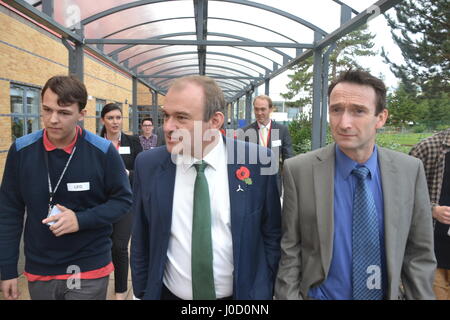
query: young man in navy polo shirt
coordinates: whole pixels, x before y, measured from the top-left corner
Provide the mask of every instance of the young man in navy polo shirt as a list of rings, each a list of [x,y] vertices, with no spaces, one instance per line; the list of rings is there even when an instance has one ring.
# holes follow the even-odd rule
[[[17,280],[18,276],[17,267],[20,239],[24,223],[24,211],[26,214],[24,235],[25,251],[25,273],[32,299],[105,299],[109,277],[114,268],[111,261],[111,243],[110,236],[113,223],[119,220],[131,207],[131,190],[123,163],[117,151],[110,142],[79,127],[77,123],[83,119],[86,112],[87,92],[85,86],[73,76],[56,76],[49,79],[42,90],[42,118],[45,129],[19,138],[14,142],[9,150],[0,191],[0,269],[3,293],[6,299],[19,299]]]

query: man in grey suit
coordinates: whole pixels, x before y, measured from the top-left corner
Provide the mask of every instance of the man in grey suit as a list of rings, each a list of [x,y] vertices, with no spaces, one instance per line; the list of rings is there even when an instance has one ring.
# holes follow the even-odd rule
[[[408,299],[434,299],[432,284],[436,262],[433,250],[432,219],[426,181],[422,163],[417,159],[375,145],[376,130],[383,126],[388,116],[386,108],[386,88],[382,81],[362,70],[351,70],[342,74],[329,86],[329,118],[331,130],[335,143],[314,151],[286,160],[284,167],[284,195],[282,221],[282,254],[275,289],[275,298],[281,299],[396,299],[404,297]],[[364,219],[371,214],[374,219],[362,226],[358,219]],[[364,189],[364,199],[354,203],[357,194],[361,195]],[[375,259],[376,264],[362,263],[363,259]],[[367,176],[362,177],[357,174],[363,170]],[[368,295],[360,295],[362,291]]]

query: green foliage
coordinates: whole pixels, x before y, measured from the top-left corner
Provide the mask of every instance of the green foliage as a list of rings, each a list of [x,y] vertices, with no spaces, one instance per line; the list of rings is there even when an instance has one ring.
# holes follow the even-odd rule
[[[305,153],[311,151],[312,124],[312,119],[311,114],[299,113],[297,118],[290,122],[288,126],[291,137],[294,154]],[[330,144],[333,140],[330,131],[329,127],[327,127],[327,131],[326,144]]]
[[[287,76],[292,80],[286,85],[288,92],[286,93],[281,93],[281,96],[287,100],[292,100],[286,103],[289,107],[301,107],[312,104],[312,80],[313,74],[311,70],[313,63],[313,58],[311,57],[301,62],[294,67],[295,73]],[[307,93],[293,102],[292,99],[301,92]]]
[[[387,97],[387,102],[389,113],[387,124],[393,126],[405,126],[414,125],[421,122],[426,116],[428,109],[427,104],[422,101],[417,101],[417,96],[415,92],[408,92],[403,84],[400,84],[398,88],[392,93],[389,93]]]
[[[418,126],[412,129],[415,130],[423,130],[427,129],[436,130],[438,126],[443,126],[448,127],[450,123],[450,101],[448,98],[448,94],[444,92],[438,94],[432,98],[414,90],[408,91],[402,82],[399,86],[393,93],[389,93],[387,97],[387,103],[389,114],[387,125],[399,127],[406,127],[411,125]]]
[[[311,150],[311,144],[312,122],[310,116],[301,112],[298,117],[289,123],[289,126],[288,126],[292,141],[293,150],[295,154],[305,153]]]
[[[450,2],[447,0],[406,0],[395,6],[395,18],[388,15],[386,15],[388,22],[392,29],[391,33],[394,40],[401,50],[406,63],[401,66],[391,61],[383,49],[382,54],[386,61],[391,65],[391,69],[396,76],[401,79],[408,89],[418,88],[426,96],[430,98],[443,91],[448,91],[450,76],[450,45],[449,28]]]
[[[414,126],[412,129],[413,132],[416,133],[421,133],[425,132],[426,128],[424,125],[417,125],[419,126]]]
[[[393,109],[390,113],[394,116],[392,123],[410,121],[420,124],[432,129],[443,123],[450,123],[450,41],[449,32],[450,2],[446,0],[404,0],[395,7],[395,17],[386,15],[388,22],[392,29],[391,33],[394,40],[402,51],[405,64],[396,64],[390,60],[387,53],[382,50],[382,55],[387,63],[389,63],[392,71],[402,82],[393,99]],[[408,104],[411,111],[406,111]]]
[[[393,150],[405,153],[409,152],[413,146],[423,139],[433,134],[430,132],[425,132],[423,133],[378,133],[376,140],[377,145]]]
[[[372,50],[374,46],[373,40],[375,36],[369,32],[366,25],[359,29],[348,34],[336,42],[336,47],[330,55],[329,63],[330,67],[330,79],[334,78],[339,71],[345,70],[351,68],[362,68],[355,59],[359,56],[365,56],[376,55]],[[291,107],[302,107],[312,104],[312,100],[313,58],[311,57],[296,65],[293,69],[295,71],[293,75],[289,75],[290,81],[287,85],[287,92],[280,95],[289,101],[287,105]],[[295,100],[291,99],[298,98]]]
[[[367,69],[360,66],[355,58],[359,56],[373,56],[376,54],[373,50],[374,44],[372,41],[376,36],[368,31],[367,25],[363,25],[360,29],[351,32],[336,42],[336,47],[330,55],[330,64],[331,70],[330,75],[330,79],[336,78],[338,72],[352,68]]]

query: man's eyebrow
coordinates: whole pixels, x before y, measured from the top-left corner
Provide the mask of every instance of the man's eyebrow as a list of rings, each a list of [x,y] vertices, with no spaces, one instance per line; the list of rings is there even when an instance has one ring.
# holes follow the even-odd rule
[[[356,108],[360,108],[369,109],[366,105],[356,104],[350,104],[350,107]],[[341,107],[344,105],[341,103],[337,103],[329,105],[330,108],[335,107]]]
[[[181,111],[177,111],[172,114],[175,116],[185,116],[189,117],[190,115],[189,113]],[[168,113],[164,112],[164,115],[169,115]]]
[[[62,110],[70,110],[69,105],[58,105],[58,107],[63,108],[65,108]],[[42,104],[42,107],[45,107],[50,109],[53,108],[44,104]]]

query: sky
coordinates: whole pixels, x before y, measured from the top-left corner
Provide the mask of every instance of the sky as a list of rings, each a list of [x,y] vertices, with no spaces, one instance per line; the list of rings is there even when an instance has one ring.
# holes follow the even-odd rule
[[[383,47],[388,54],[391,60],[397,63],[401,63],[404,61],[400,50],[392,39],[389,27],[383,15],[379,15],[368,22],[369,29],[375,36],[375,44],[374,51],[378,52],[377,56],[370,57],[358,58],[360,65],[367,67],[368,65],[372,74],[376,76],[382,75],[388,88],[394,88],[397,86],[398,80],[390,70],[388,64],[386,64],[381,56],[381,48]],[[292,71],[287,71],[271,80],[270,87],[270,95],[274,101],[285,100],[279,94],[287,91],[286,85],[289,81],[288,74],[292,74]],[[373,0],[346,0],[345,3],[353,7],[360,12],[369,7],[376,1]],[[392,16],[395,12],[394,8],[386,12]],[[323,18],[327,20],[327,11],[322,11]],[[259,94],[264,93],[264,85],[259,88]]]

